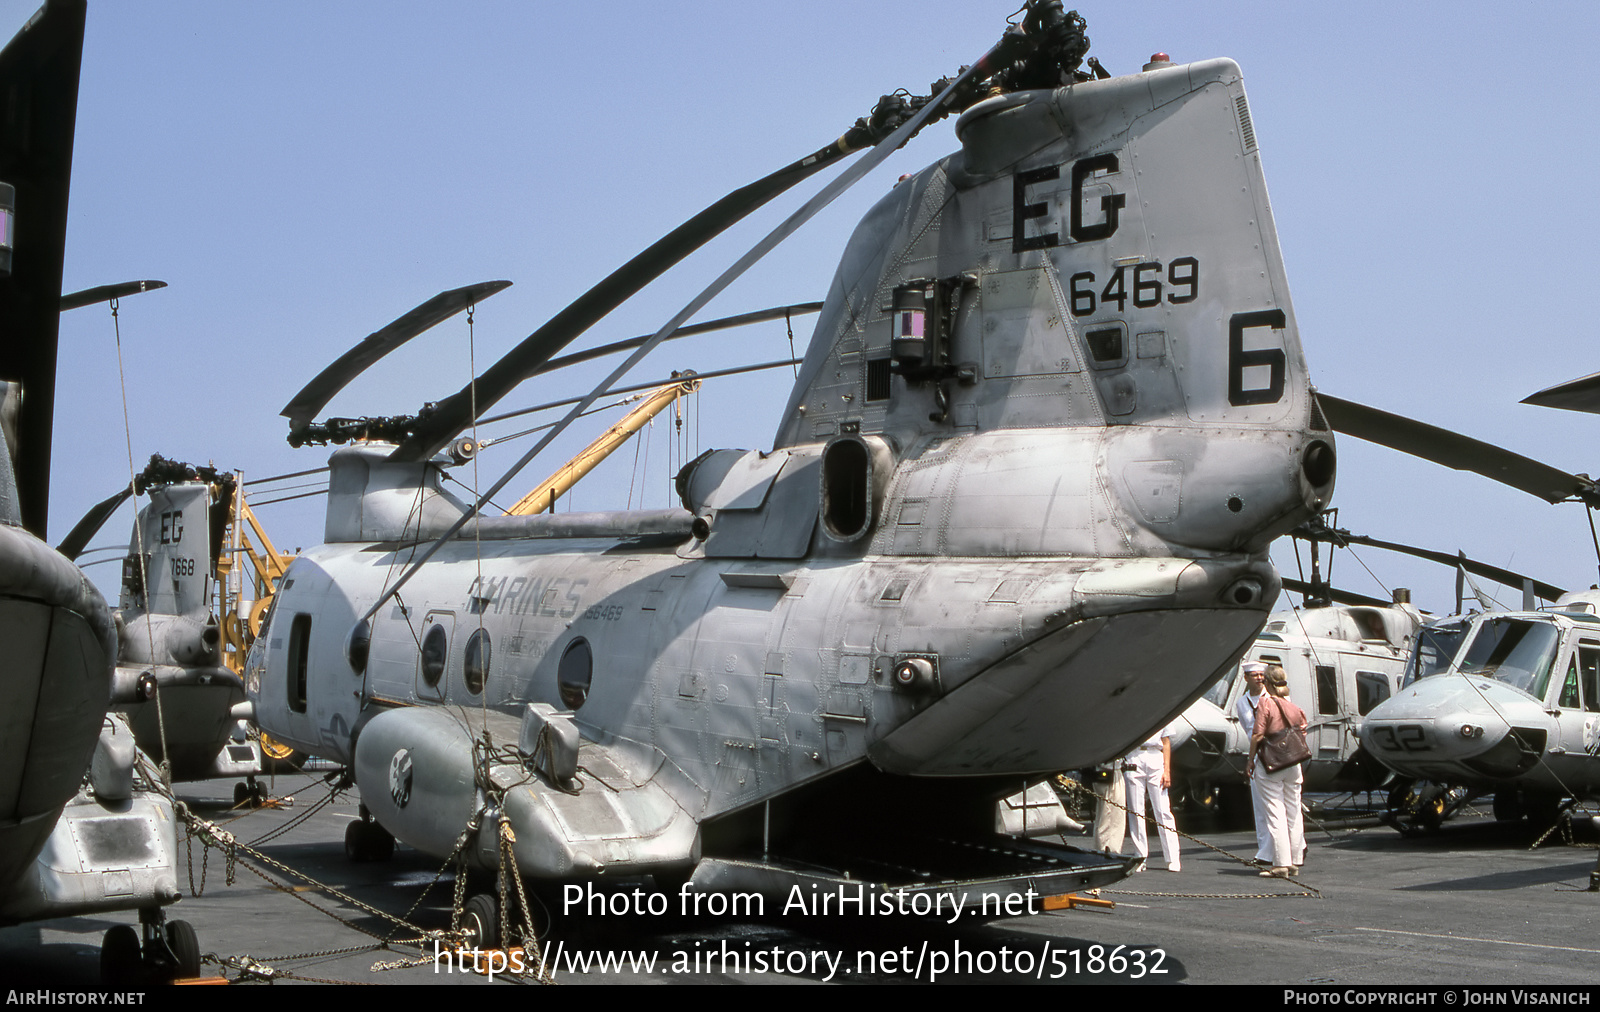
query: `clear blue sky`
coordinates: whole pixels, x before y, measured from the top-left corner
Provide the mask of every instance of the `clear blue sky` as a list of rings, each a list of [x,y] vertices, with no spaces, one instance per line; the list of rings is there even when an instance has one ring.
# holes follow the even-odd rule
[[[132,278],[161,278],[172,287],[122,301],[121,320],[134,458],[156,453],[267,475],[321,465],[324,452],[287,448],[278,411],[300,385],[347,346],[439,290],[498,277],[517,283],[479,308],[476,335],[480,368],[609,270],[717,196],[827,142],[893,88],[917,91],[990,47],[1011,8],[983,2],[744,4],[90,2],[65,276],[68,290]],[[1319,388],[1483,437],[1574,471],[1595,471],[1600,419],[1516,404],[1537,388],[1600,369],[1592,309],[1596,263],[1596,78],[1590,53],[1600,5],[1180,3],[1082,5],[1095,53],[1113,73],[1134,72],[1155,49],[1179,61],[1229,55],[1243,66],[1307,358]],[[1343,438],[1336,503],[1348,528],[1481,557],[1572,588],[1596,582],[1594,553],[1578,506],[1549,507],[1525,495]],[[63,316],[51,528],[57,540],[86,507],[127,481],[128,465],[111,318],[101,306]],[[714,316],[820,298],[853,221],[897,178],[955,147],[949,122],[927,130],[701,315]],[[458,318],[421,337],[334,401],[335,414],[399,414],[454,391],[469,379],[466,326]],[[592,331],[583,344],[651,332],[794,205],[796,197],[696,256]],[[699,446],[768,447],[790,382],[784,373],[709,386],[701,396]],[[767,326],[658,351],[639,378],[786,356],[783,327]],[[1424,608],[1448,609],[1453,574],[1371,550],[1361,554],[1386,585],[1411,585]],[[263,509],[278,542],[292,548],[321,540],[320,498]],[[627,499],[632,453],[578,489],[576,508],[621,507]],[[529,404],[575,393],[595,374],[574,372],[528,384],[515,398]],[[666,445],[659,434],[651,450],[648,505],[666,504]],[[555,445],[514,487],[531,486],[593,433]],[[1335,575],[1356,591],[1383,593],[1352,558],[1341,557]],[[15,32],[36,4],[0,0],[0,34]],[[127,522],[119,517],[96,543],[126,542]],[[486,477],[521,449],[486,452]],[[89,570],[111,591],[117,566]]]

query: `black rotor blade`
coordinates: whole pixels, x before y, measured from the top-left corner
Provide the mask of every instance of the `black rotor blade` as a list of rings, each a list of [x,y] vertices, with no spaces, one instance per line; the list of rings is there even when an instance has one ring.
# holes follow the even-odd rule
[[[13,446],[18,507],[24,527],[42,540],[47,532],[57,355],[69,196],[86,6],[83,0],[50,0],[0,51],[0,179],[15,188],[9,272],[0,277],[0,378],[21,383],[25,392],[16,425],[18,443]]]
[[[1455,554],[1441,552],[1410,545],[1385,541],[1340,530],[1312,530],[1302,527],[1292,532],[1293,536],[1306,540],[1313,540],[1338,546],[1361,545],[1404,554],[1454,568],[1460,566],[1472,574],[1496,581],[1501,584],[1521,589],[1531,582],[1535,594],[1543,600],[1555,601],[1566,592],[1561,588],[1506,569]]]
[[[94,287],[61,296],[60,308],[63,312],[81,307],[167,287],[167,282],[156,280],[139,280]]]
[[[500,280],[475,284],[440,293],[368,336],[341,356],[310,381],[279,413],[288,418],[292,429],[297,429],[311,422],[337,393],[369,367],[406,342],[466,308],[511,286],[512,281]]]
[[[819,312],[823,302],[809,302],[731,316],[678,328],[664,339],[671,340],[741,326]],[[652,339],[653,335],[644,335],[551,359],[533,371],[530,376],[544,374],[610,354],[635,349]]]
[[[1320,593],[1325,594],[1327,598],[1341,604],[1362,606],[1383,607],[1391,606],[1392,602],[1330,587],[1315,588],[1309,583],[1284,577],[1281,581],[1284,589],[1306,596],[1315,596]]]
[[[1319,392],[1316,397],[1328,422],[1336,431],[1395,449],[1455,469],[1475,472],[1555,504],[1575,497],[1592,507],[1600,507],[1600,491],[1591,479],[1566,472],[1505,449],[1436,426]]]
[[[440,402],[427,417],[419,419],[414,433],[394,453],[390,459],[416,461],[431,456],[472,423],[474,402],[480,415],[526,379],[533,375],[557,353],[610,312],[692,252],[763,205],[850,151],[843,138],[757,181],[729,193],[664,236],[568,305],[484,372],[478,380]]]
[[[1600,414],[1600,372],[1548,387],[1523,399],[1521,403]]]
[[[131,483],[120,491],[91,507],[67,535],[57,548],[58,552],[70,561],[75,559],[105,523],[127,499],[133,495],[133,487]]]
[[[628,370],[757,261],[916,134],[934,116],[948,113],[947,105],[968,83],[989,77],[1006,52],[1014,49],[1019,35],[1010,30],[997,45],[936,94],[933,99],[876,145],[876,150],[831,181],[735,262],[587,395],[531,449],[505,472],[447,531],[420,553],[363,616],[367,621],[416,574],[448,540],[455,536],[515,475]],[[415,437],[395,450],[390,459],[408,460],[406,447],[416,441]],[[545,350],[538,364],[548,360],[553,351]],[[545,328],[524,342],[524,346],[534,341]],[[471,395],[474,387],[470,384],[461,394]],[[452,438],[459,429],[450,429],[445,438]]]

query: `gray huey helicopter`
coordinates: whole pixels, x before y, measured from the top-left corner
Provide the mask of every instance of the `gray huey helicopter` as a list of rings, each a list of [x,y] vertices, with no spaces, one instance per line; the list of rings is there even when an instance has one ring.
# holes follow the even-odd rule
[[[1550,610],[1499,611],[1441,619],[1421,629],[1415,639],[1401,692],[1369,713],[1360,733],[1364,748],[1391,770],[1422,783],[1418,788],[1391,793],[1391,820],[1399,829],[1434,829],[1449,811],[1457,788],[1494,792],[1496,817],[1550,825],[1565,799],[1594,795],[1600,787],[1600,621],[1594,615],[1599,594],[1579,592],[1559,596]],[[1319,394],[1319,400],[1337,430],[1461,470],[1471,470],[1552,502],[1580,501],[1590,509],[1600,507],[1600,490],[1588,476],[1570,474],[1479,440],[1377,409]],[[1527,402],[1543,403],[1583,396],[1566,389],[1590,378],[1534,394]]]
[[[1121,754],[1185,708],[1249,647],[1280,587],[1266,547],[1328,502],[1335,474],[1332,435],[1315,414],[1239,67],[1225,59],[1176,66],[1159,58],[1135,75],[1081,74],[1083,20],[1037,1],[1000,44],[879,143],[880,155],[936,115],[959,109],[959,151],[895,185],[856,229],[832,283],[771,451],[710,450],[677,476],[683,510],[488,517],[441,489],[440,472],[472,451],[455,437],[479,414],[622,298],[639,275],[671,265],[664,239],[553,319],[470,387],[417,418],[310,426],[291,413],[292,438],[368,436],[332,454],[325,545],[302,554],[288,572],[245,670],[259,725],[278,740],[349,765],[375,824],[352,825],[351,851],[383,850],[387,833],[427,853],[498,867],[504,821],[517,873],[544,880],[651,875],[700,890],[773,892],[847,880],[953,895],[1085,888],[1126,875],[1130,864],[1032,840],[998,844],[993,805],[1032,778]],[[492,896],[470,900],[491,925]]]

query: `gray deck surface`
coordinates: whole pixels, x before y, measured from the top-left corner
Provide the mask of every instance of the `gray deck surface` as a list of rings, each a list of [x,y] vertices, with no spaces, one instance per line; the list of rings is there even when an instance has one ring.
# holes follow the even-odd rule
[[[557,982],[820,982],[838,982],[989,981],[1228,984],[1594,985],[1600,974],[1600,893],[1585,892],[1596,864],[1595,831],[1583,820],[1570,846],[1557,835],[1535,851],[1526,827],[1504,825],[1469,810],[1431,837],[1405,838],[1380,825],[1309,830],[1311,852],[1301,881],[1319,892],[1314,896],[1283,882],[1263,879],[1235,859],[1185,839],[1181,873],[1152,868],[1105,892],[1115,911],[1074,910],[959,925],[883,916],[728,918],[558,916],[546,944],[560,952]],[[372,950],[376,940],[311,908],[305,898],[380,936],[391,930],[386,921],[309,890],[286,895],[241,867],[229,886],[224,857],[214,850],[205,863],[203,895],[185,897],[169,913],[195,924],[203,953],[249,956],[297,978],[406,984],[487,983],[482,976],[445,972],[444,965],[374,971],[374,964],[402,959],[417,949]],[[403,915],[438,871],[438,862],[402,846],[388,864],[349,864],[339,842],[357,804],[350,793],[262,848],[265,853],[378,908]],[[0,928],[0,977],[8,988],[98,989],[98,945],[107,927],[135,920],[129,913]],[[179,786],[179,796],[248,843],[301,814],[327,791],[308,776],[278,777],[276,790],[296,796],[292,808],[230,812],[231,781]],[[433,928],[447,926],[452,879],[447,873],[415,910],[414,921]],[[1191,821],[1183,828],[1226,852],[1251,857],[1252,835]],[[607,953],[655,960],[654,968],[581,972],[570,962]],[[194,845],[193,882],[200,888],[202,847]],[[355,946],[361,951],[302,957]]]

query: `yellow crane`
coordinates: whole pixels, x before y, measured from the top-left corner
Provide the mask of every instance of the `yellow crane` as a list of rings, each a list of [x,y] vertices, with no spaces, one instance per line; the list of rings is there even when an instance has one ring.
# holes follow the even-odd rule
[[[673,373],[674,381],[646,394],[637,406],[508,510],[506,515],[530,515],[553,509],[556,500],[660,412],[680,398],[696,391],[700,382],[692,370]]]

